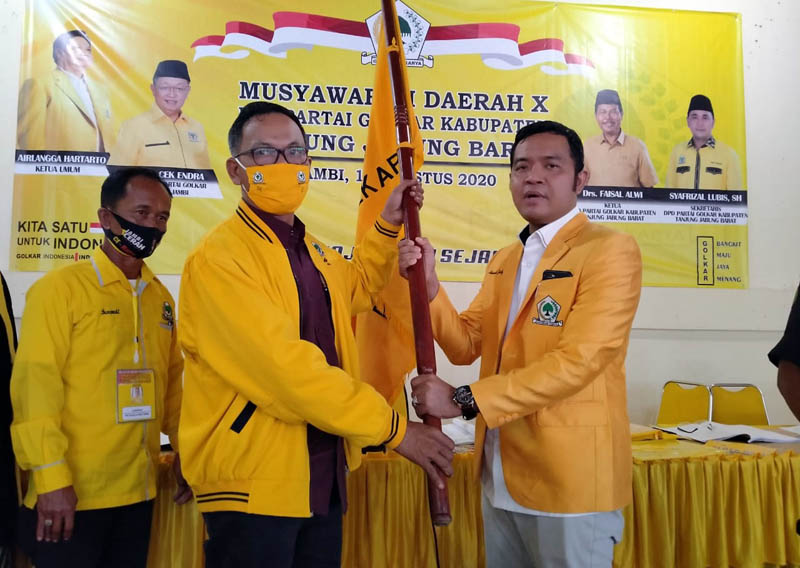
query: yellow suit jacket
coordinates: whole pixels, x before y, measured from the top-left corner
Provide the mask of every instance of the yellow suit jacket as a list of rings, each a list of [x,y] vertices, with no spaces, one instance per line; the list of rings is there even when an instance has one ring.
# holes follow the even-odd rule
[[[541,511],[571,514],[619,509],[631,500],[632,460],[626,398],[624,363],[632,323],[638,304],[641,285],[641,255],[633,237],[592,223],[581,213],[567,223],[551,241],[536,269],[518,316],[504,341],[504,335],[518,267],[524,249],[519,241],[499,251],[490,262],[480,291],[467,310],[458,315],[442,288],[430,306],[435,337],[453,364],[468,364],[481,357],[480,380],[471,386],[480,411],[476,427],[476,465],[479,469],[487,427],[499,428],[501,455],[506,484],[512,497],[523,506]]]
[[[97,129],[99,129],[106,152],[113,146],[115,129],[112,124],[112,114],[109,100],[101,88],[92,81],[87,82],[97,124],[93,119],[91,111],[86,108],[65,72],[55,68],[45,79],[32,78],[25,81],[21,89],[19,99],[17,133],[17,148],[28,150],[66,150],[92,152],[98,151]]]

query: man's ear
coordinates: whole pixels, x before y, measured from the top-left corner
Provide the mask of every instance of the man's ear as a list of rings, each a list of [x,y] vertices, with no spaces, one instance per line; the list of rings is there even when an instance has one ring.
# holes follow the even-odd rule
[[[240,186],[245,185],[243,186],[249,187],[249,180],[247,179],[246,172],[241,168],[234,158],[230,157],[226,161],[226,169],[230,179],[235,185]]]
[[[98,219],[101,225],[105,229],[112,229],[111,223],[113,219],[113,216],[109,210],[102,207],[97,210]]]
[[[585,168],[575,176],[575,186],[574,190],[577,195],[579,195],[587,184],[589,177],[589,171]]]

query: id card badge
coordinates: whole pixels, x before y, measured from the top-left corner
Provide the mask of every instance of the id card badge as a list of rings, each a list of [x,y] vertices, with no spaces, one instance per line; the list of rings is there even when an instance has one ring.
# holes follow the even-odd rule
[[[117,423],[124,423],[138,421],[146,421],[155,419],[155,378],[153,369],[119,369],[116,374],[117,394]]]

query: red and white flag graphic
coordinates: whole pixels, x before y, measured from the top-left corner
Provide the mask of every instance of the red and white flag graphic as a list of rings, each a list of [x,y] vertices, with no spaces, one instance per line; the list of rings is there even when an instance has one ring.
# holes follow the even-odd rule
[[[545,38],[519,43],[520,26],[507,23],[481,23],[457,25],[421,27],[423,34],[414,40],[421,44],[421,49],[406,49],[407,56],[416,51],[419,55],[410,66],[433,67],[433,56],[472,54],[478,54],[486,66],[496,69],[509,70],[538,66],[542,72],[552,75],[593,75],[596,67],[587,57],[565,52],[563,40],[556,38]],[[274,30],[252,23],[232,20],[226,24],[225,35],[212,35],[199,38],[191,45],[195,50],[194,61],[208,56],[235,59],[246,58],[253,51],[272,57],[284,58],[290,49],[312,49],[315,45],[361,52],[362,64],[373,62],[376,50],[369,24],[372,18],[365,21],[355,21],[299,12],[274,12]]]

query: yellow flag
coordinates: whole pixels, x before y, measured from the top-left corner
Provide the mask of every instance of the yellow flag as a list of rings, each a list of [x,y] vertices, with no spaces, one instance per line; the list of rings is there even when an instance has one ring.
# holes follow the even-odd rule
[[[396,269],[387,286],[375,300],[373,310],[357,316],[356,331],[362,380],[373,386],[392,404],[400,392],[405,376],[415,365],[414,343],[408,284]],[[363,171],[356,237],[356,245],[379,216],[389,195],[401,180],[391,75],[383,25],[379,37],[375,79]],[[404,94],[409,117],[411,142],[414,148],[414,164],[417,169],[423,164],[423,147],[405,79],[406,90]],[[400,45],[402,75],[406,77],[405,58]]]

